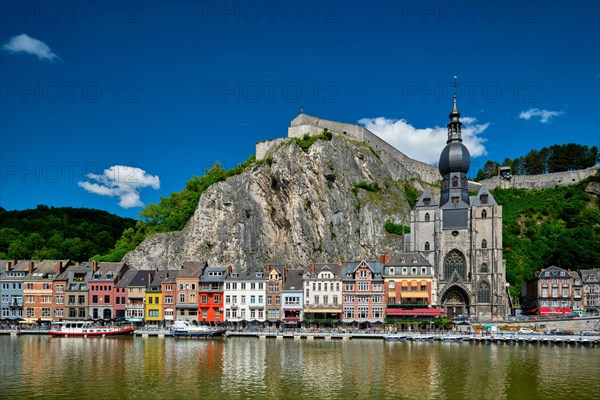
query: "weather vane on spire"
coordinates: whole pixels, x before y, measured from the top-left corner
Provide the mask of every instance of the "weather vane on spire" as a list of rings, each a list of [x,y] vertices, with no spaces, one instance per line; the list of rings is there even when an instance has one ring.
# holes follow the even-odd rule
[[[458,78],[455,74],[453,77],[454,81],[454,83],[453,85],[455,89],[455,92],[454,97],[457,97],[458,91]]]

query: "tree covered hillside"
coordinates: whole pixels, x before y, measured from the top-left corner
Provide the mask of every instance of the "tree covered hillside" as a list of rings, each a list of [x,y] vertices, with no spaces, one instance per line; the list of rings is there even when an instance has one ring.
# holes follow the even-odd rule
[[[71,259],[77,261],[88,260],[96,254],[104,254],[112,249],[123,231],[135,225],[135,220],[128,218],[123,218],[104,211],[82,208],[58,208],[39,205],[35,209],[8,211],[0,207],[0,259]]]
[[[532,277],[535,271],[554,265],[562,268],[575,270],[600,267],[600,212],[598,196],[589,192],[600,193],[600,175],[597,174],[577,184],[541,190],[511,189],[496,189],[492,191],[498,203],[503,206],[503,238],[504,256],[507,262],[507,270],[508,280],[512,287],[513,294],[517,294],[522,282]]]

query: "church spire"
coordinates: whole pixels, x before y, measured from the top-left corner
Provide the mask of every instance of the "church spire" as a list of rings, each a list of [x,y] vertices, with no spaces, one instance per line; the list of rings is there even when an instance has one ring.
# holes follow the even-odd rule
[[[457,76],[454,76],[455,82],[454,81],[455,92],[454,96],[453,107],[449,115],[450,121],[447,126],[448,128],[448,137],[447,144],[453,142],[462,142],[461,130],[462,124],[460,120],[460,113],[457,106],[457,99],[458,89]]]

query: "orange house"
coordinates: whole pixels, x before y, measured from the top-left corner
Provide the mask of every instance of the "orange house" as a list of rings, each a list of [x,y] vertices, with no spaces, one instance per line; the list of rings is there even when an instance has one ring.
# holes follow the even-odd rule
[[[224,304],[224,281],[230,274],[232,267],[222,267],[214,266],[210,267],[205,264],[200,279],[200,284],[198,300],[198,307],[199,311],[198,322],[215,323],[224,322],[224,314],[223,310]]]
[[[29,261],[28,273],[24,280],[24,290],[23,290],[25,317],[27,322],[35,322],[39,321],[48,322],[52,321],[53,313],[53,279],[62,273],[62,268],[69,265],[69,260],[45,260],[41,261]]]

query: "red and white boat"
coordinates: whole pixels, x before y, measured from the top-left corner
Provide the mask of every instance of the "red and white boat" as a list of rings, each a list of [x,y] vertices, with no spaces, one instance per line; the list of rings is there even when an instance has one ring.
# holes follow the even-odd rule
[[[71,337],[75,336],[84,337],[92,337],[97,336],[101,337],[110,336],[115,336],[132,335],[134,332],[134,326],[94,326],[90,321],[65,321],[67,322],[55,323],[48,333],[54,336],[58,336]]]

